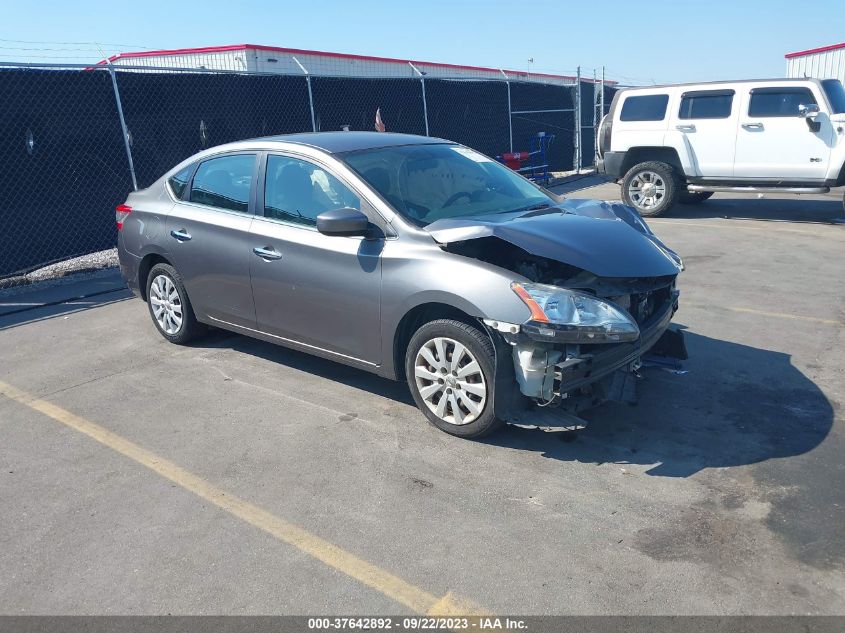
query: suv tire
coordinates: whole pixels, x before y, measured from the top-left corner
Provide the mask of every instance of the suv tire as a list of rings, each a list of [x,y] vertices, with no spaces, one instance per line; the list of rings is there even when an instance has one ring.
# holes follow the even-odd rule
[[[711,197],[714,192],[690,192],[682,189],[679,193],[678,202],[684,204],[697,204],[703,202]]]
[[[197,321],[182,280],[175,268],[168,264],[159,263],[152,267],[147,277],[146,286],[148,308],[155,327],[164,338],[175,344],[185,344],[202,336],[207,330],[207,326]]]
[[[490,337],[473,325],[450,319],[442,319],[429,322],[419,328],[411,339],[406,352],[405,367],[408,384],[415,402],[431,424],[447,433],[464,438],[479,438],[502,427],[504,423],[495,417],[494,404],[495,374],[495,352]]]
[[[673,167],[663,162],[651,161],[637,164],[626,173],[622,183],[622,195],[625,203],[636,209],[641,216],[652,217],[662,215],[677,202],[680,190],[680,181]]]

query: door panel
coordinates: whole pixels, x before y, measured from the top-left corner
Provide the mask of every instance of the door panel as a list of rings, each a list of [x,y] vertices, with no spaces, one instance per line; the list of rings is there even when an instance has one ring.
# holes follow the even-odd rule
[[[252,245],[250,230],[253,219],[251,215],[226,212],[177,202],[168,218],[165,238],[169,246],[171,260],[183,279],[190,299],[196,313],[254,329],[256,321],[249,275],[250,257]],[[171,231],[188,235],[190,239],[176,239]]]
[[[281,255],[279,259],[269,259],[250,252],[252,284],[258,328],[264,332],[375,364],[381,363],[380,328],[381,263],[380,256],[384,241],[349,237],[327,236],[308,228],[295,226],[270,219],[256,217],[252,227],[252,248],[272,250]]]
[[[734,165],[734,153],[738,122],[739,100],[732,89],[717,89],[690,91],[682,94],[678,107],[673,111],[670,123],[670,131],[682,135],[691,158],[693,175],[704,177],[729,177],[733,175]]]
[[[253,221],[250,269],[258,329],[270,334],[373,364],[381,363],[380,301],[381,297],[381,254],[385,239],[369,239],[323,235],[316,230],[316,219],[319,214],[330,209],[349,207],[360,209],[372,219],[377,215],[352,189],[324,166],[297,156],[269,154],[259,176],[257,204],[261,211]]]
[[[174,265],[182,277],[195,311],[201,319],[203,315],[254,329],[256,321],[249,274],[251,241],[250,234],[254,206],[254,186],[258,164],[257,155],[249,153],[229,153],[209,158],[200,163],[183,194],[184,200],[177,203],[168,218],[165,237]]]
[[[819,131],[812,131],[804,117],[798,116],[797,108],[801,104],[825,102],[808,87],[783,86],[775,88],[757,88],[750,91],[744,91],[737,135],[734,176],[742,178],[751,178],[792,181],[811,180],[819,181],[825,178],[835,134],[828,116],[821,112],[814,120],[819,123]]]

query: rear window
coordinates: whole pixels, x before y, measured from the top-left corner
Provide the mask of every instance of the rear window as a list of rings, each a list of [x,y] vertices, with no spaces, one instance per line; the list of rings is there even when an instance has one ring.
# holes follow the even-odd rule
[[[630,96],[624,100],[620,115],[620,121],[662,121],[665,117],[669,98],[668,94],[658,94],[654,95]]]
[[[704,91],[688,92],[683,94],[678,115],[679,119],[713,119],[730,118],[734,94],[734,90],[714,90],[712,91]]]
[[[249,154],[235,154],[216,158],[205,161],[200,164],[193,178],[190,195],[190,201],[218,208],[243,212],[247,212],[249,207],[249,198],[255,162],[255,155]]]
[[[758,88],[752,89],[748,115],[754,117],[791,117],[798,116],[800,106],[818,103],[810,90],[806,88],[775,87],[773,88]]]

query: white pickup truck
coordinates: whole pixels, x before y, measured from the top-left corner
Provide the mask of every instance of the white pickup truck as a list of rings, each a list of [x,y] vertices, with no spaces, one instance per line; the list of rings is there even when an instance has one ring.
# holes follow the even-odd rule
[[[839,80],[795,79],[735,81],[632,88],[617,92],[597,134],[598,171],[621,183],[623,200],[645,216],[659,216],[677,202],[694,203],[708,199],[714,192],[826,193],[833,187],[845,186],[845,91]]]

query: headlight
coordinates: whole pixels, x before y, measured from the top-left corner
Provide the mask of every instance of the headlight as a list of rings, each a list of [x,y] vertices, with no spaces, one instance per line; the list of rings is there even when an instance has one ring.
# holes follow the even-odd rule
[[[538,332],[556,340],[575,343],[599,343],[622,342],[636,340],[640,334],[638,326],[622,308],[589,295],[549,285],[530,283],[523,284],[515,282],[510,286],[531,311],[531,318],[529,322],[538,325]]]

